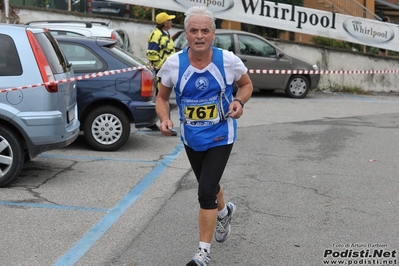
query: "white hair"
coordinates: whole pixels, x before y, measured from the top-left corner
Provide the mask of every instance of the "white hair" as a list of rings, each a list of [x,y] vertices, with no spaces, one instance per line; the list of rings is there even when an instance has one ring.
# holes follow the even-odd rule
[[[188,22],[192,16],[197,15],[201,15],[209,18],[212,24],[212,29],[214,30],[216,29],[215,18],[212,12],[209,10],[204,6],[192,6],[185,12],[184,27],[186,30],[188,27]]]

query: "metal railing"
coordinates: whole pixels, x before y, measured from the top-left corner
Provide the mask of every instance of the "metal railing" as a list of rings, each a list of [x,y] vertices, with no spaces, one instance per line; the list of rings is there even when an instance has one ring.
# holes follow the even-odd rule
[[[326,8],[331,8],[331,11],[348,15],[371,19],[381,20],[381,18],[361,4],[358,1],[354,0],[318,0],[319,3],[324,3]]]

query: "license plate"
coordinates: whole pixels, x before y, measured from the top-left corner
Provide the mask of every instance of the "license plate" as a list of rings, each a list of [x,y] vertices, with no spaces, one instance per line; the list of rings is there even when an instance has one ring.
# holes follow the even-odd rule
[[[120,11],[118,9],[106,8],[100,8],[98,9],[102,12],[108,12],[117,13]]]
[[[67,119],[68,123],[72,122],[75,118],[75,108],[73,108],[67,111]]]

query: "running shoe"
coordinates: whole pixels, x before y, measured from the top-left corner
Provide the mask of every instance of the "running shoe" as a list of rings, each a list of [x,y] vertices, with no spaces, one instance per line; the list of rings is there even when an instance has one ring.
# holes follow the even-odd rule
[[[196,254],[195,255],[186,266],[208,266],[211,260],[210,256],[207,250],[205,249],[198,248],[198,250]]]
[[[222,242],[226,241],[230,234],[231,230],[231,220],[236,210],[236,206],[231,202],[229,202],[226,204],[228,211],[228,213],[224,218],[220,219],[218,217],[215,232],[215,240],[218,242]]]

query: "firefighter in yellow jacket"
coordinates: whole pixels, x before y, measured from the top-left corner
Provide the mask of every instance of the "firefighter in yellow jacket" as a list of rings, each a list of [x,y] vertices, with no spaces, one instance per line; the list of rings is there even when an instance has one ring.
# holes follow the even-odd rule
[[[157,24],[155,28],[151,33],[148,38],[148,47],[146,55],[147,58],[151,64],[155,69],[156,73],[160,69],[165,61],[169,56],[175,52],[174,43],[168,31],[172,25],[172,21],[175,17],[175,15],[169,15],[165,12],[160,12],[156,17],[156,22]]]

